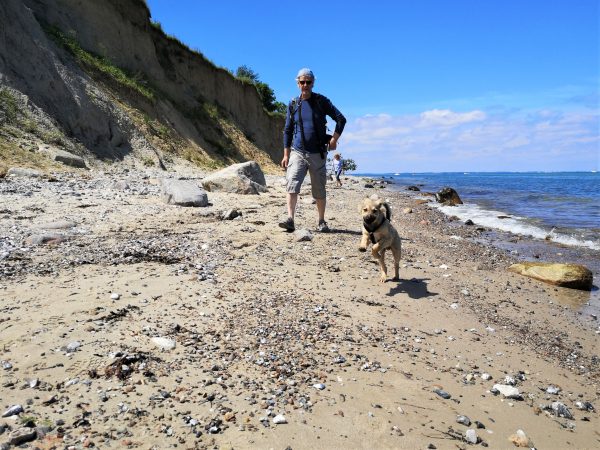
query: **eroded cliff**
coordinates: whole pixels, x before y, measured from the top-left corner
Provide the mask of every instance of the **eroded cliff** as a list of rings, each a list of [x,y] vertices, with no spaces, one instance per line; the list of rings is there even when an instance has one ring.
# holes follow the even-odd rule
[[[0,5],[0,150],[5,156],[11,150],[35,153],[40,143],[48,143],[96,161],[125,161],[166,167],[175,158],[183,158],[203,166],[216,167],[250,159],[258,160],[267,170],[274,168],[280,147],[281,117],[267,113],[254,86],[243,83],[226,70],[216,66],[197,52],[193,51],[152,24],[148,8],[142,0],[105,0],[101,2],[76,0],[4,0]]]

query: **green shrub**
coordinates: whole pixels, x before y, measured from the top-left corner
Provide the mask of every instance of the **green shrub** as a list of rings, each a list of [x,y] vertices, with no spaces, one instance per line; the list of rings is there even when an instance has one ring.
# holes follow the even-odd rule
[[[132,76],[122,69],[118,67],[105,57],[95,55],[83,49],[75,39],[61,32],[58,28],[49,26],[44,29],[53,39],[56,42],[72,54],[80,65],[89,70],[95,71],[108,77],[120,85],[130,89],[138,93],[149,100],[154,102],[155,96],[154,91],[144,85],[140,75]]]
[[[39,130],[35,121],[30,119],[24,119],[21,123],[22,128],[25,132],[30,133],[35,133]]]
[[[353,159],[349,159],[343,158],[342,168],[344,172],[352,171],[356,171],[357,170],[357,166],[354,160]]]
[[[150,22],[152,27],[164,33],[161,23],[158,21],[151,20]]]
[[[40,137],[44,143],[59,145],[64,145],[64,136],[61,132],[57,130],[54,130],[49,132],[43,133]]]
[[[140,159],[144,166],[149,167],[151,167],[155,165],[155,163],[153,159],[151,157],[147,156],[142,156]]]
[[[244,84],[254,85],[256,88],[265,110],[270,113],[285,114],[286,110],[286,105],[277,101],[273,89],[267,84],[259,80],[259,75],[246,65],[241,65],[236,71],[235,77]]]
[[[9,89],[3,88],[0,91],[0,124],[6,123],[10,125],[16,124],[18,119],[19,111],[18,103],[16,98]]]

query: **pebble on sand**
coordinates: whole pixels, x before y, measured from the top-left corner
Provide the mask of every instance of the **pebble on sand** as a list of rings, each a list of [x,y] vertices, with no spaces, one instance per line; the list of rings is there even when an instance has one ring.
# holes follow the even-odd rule
[[[277,415],[273,418],[273,423],[276,424],[285,424],[287,423],[287,419],[281,414]]]
[[[163,337],[152,337],[152,342],[159,347],[164,350],[171,350],[175,348],[176,346],[176,341],[172,339]]]

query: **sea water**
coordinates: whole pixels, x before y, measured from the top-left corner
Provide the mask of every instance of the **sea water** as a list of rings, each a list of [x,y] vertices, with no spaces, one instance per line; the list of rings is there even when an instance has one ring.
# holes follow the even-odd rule
[[[536,172],[518,173],[492,172],[472,173],[410,173],[360,174],[364,176],[381,177],[393,182],[392,189],[403,191],[409,186],[416,186],[423,192],[437,192],[444,187],[450,187],[456,190],[464,204],[452,207],[433,202],[430,204],[448,215],[456,216],[463,221],[470,219],[477,225],[496,231],[499,238],[494,239],[494,244],[521,255],[526,259],[535,259],[579,263],[588,266],[594,274],[594,285],[600,285],[600,172],[558,172],[548,173]],[[514,235],[519,236],[518,245],[514,245]]]

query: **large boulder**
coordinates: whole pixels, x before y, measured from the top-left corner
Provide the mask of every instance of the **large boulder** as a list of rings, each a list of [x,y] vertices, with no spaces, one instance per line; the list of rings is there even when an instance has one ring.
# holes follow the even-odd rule
[[[165,203],[181,206],[186,206],[203,207],[208,206],[208,198],[207,193],[194,182],[186,180],[162,179],[162,197]]]
[[[591,290],[593,283],[593,274],[588,268],[582,265],[574,264],[548,263],[536,262],[525,262],[511,265],[508,270],[529,277],[554,285],[564,287],[583,290]]]
[[[72,167],[81,168],[87,168],[84,159],[81,157],[60,149],[47,145],[40,145],[39,148],[40,153],[46,154],[49,158],[55,161],[60,162],[64,164]]]
[[[41,172],[34,169],[15,167],[10,167],[6,174],[6,177],[12,177],[35,178],[39,178],[43,176]]]
[[[267,191],[265,177],[259,165],[254,161],[250,161],[243,163],[235,164],[212,174],[206,177],[202,180],[202,184],[205,190],[213,192],[217,191],[241,194],[253,194],[258,195],[259,193]]]
[[[458,194],[453,188],[445,187],[435,194],[436,199],[438,202],[448,206],[455,206],[458,204],[463,204],[463,203]]]

